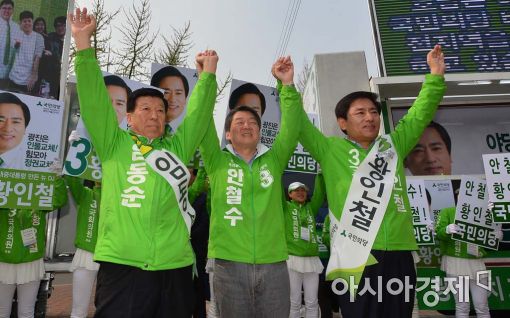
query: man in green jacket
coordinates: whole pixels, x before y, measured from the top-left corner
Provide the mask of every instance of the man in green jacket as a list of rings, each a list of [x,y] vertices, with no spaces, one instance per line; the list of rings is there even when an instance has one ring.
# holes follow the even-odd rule
[[[161,92],[154,89],[143,88],[133,92],[129,97],[127,105],[127,119],[130,129],[126,131],[120,129],[89,39],[96,27],[95,18],[87,14],[86,9],[77,9],[75,14],[69,14],[69,21],[78,52],[75,61],[78,93],[82,118],[102,163],[103,175],[103,187],[101,201],[101,213],[94,259],[101,264],[97,279],[96,302],[96,317],[169,317],[190,317],[193,309],[192,266],[194,257],[189,238],[190,228],[194,218],[194,211],[188,201],[187,190],[189,175],[186,164],[191,158],[207,130],[214,106],[217,88],[215,74],[218,58],[214,51],[206,51],[197,55],[196,62],[201,75],[190,98],[187,115],[174,135],[166,137],[164,129],[168,105]]]
[[[281,176],[297,143],[298,130],[295,124],[299,119],[300,114],[298,110],[302,108],[301,99],[293,84],[294,69],[290,57],[278,59],[273,66],[274,75],[285,84],[280,95],[281,111],[281,129],[270,150],[260,143],[261,120],[256,111],[247,106],[238,106],[228,114],[225,123],[226,139],[230,142],[225,150],[221,150],[212,119],[200,149],[210,182],[212,201],[212,208],[208,257],[215,259],[213,288],[220,317],[287,317],[289,313],[289,277],[285,261],[288,257],[285,234],[285,227],[282,203],[282,193]]]
[[[411,252],[417,248],[412,225],[412,217],[406,192],[405,178],[403,172],[403,160],[413,148],[425,128],[432,119],[445,91],[443,74],[445,69],[444,58],[440,46],[436,46],[427,56],[427,61],[432,73],[428,75],[418,97],[409,111],[391,134],[379,137],[381,105],[377,100],[377,95],[370,92],[357,92],[349,94],[340,100],[335,109],[338,124],[348,138],[325,137],[309,120],[302,111],[302,128],[299,139],[302,144],[320,164],[324,175],[330,212],[331,228],[331,255],[327,270],[327,279],[341,278],[344,284],[333,284],[340,296],[342,317],[410,316],[413,306],[414,290],[406,290],[408,286],[416,284],[416,275]],[[393,296],[386,287],[388,281],[393,278],[398,279],[405,287],[401,293]]]

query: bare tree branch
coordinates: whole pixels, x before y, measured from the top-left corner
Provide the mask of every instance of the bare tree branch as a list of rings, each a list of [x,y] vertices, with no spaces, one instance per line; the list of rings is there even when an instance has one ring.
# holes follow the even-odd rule
[[[118,60],[116,73],[122,76],[139,80],[145,80],[149,78],[148,65],[148,57],[153,56],[154,44],[159,31],[152,33],[150,29],[151,13],[150,0],[140,0],[139,6],[133,5],[129,11],[123,10],[126,21],[119,29],[122,35],[120,42],[121,46],[119,50],[114,50]]]
[[[95,52],[96,58],[99,62],[101,68],[108,69],[115,63],[111,57],[111,48],[110,44],[112,39],[112,27],[111,29],[112,22],[120,12],[120,8],[112,12],[106,11],[103,0],[94,0],[92,7],[92,13],[96,18],[96,30],[92,36],[92,46],[96,48]]]
[[[227,86],[231,83],[233,77],[231,72],[230,71],[227,75],[226,79],[222,81],[220,79],[220,82],[217,88],[217,90],[216,103],[217,103],[222,100],[222,99],[224,96],[225,90]]]
[[[301,93],[303,93],[306,85],[307,80],[309,76],[311,69],[311,67],[307,60],[305,59],[303,63],[303,67],[297,78],[296,86],[297,90]]]
[[[156,55],[155,58],[156,61],[161,64],[177,66],[187,66],[187,60],[189,56],[189,52],[193,45],[191,41],[191,36],[192,34],[189,20],[181,29],[177,29],[171,26],[174,35],[169,39],[162,35],[164,43],[164,48],[159,50]]]

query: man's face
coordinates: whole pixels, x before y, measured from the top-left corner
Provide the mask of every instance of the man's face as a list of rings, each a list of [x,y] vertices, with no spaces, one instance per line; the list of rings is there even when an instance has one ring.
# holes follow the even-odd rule
[[[373,142],[376,138],[378,136],[380,124],[380,117],[376,107],[370,99],[365,98],[361,98],[353,101],[347,113],[347,119],[342,118],[338,118],[337,121],[341,129],[347,131],[347,135],[353,140],[361,144]]]
[[[262,117],[262,107],[260,98],[257,94],[247,93],[241,96],[235,106],[237,107],[238,106],[242,105],[247,106],[253,109],[258,113],[259,117]]]
[[[33,28],[33,22],[32,18],[26,18],[21,20],[21,26],[20,24],[21,29],[25,34],[29,34],[32,32]]]
[[[404,161],[404,166],[410,170],[413,175],[451,175],[451,165],[452,161],[446,145],[441,137],[435,128],[429,127],[425,129],[418,143]]]
[[[181,78],[176,76],[166,76],[160,83],[159,88],[164,89],[164,96],[168,103],[168,108],[166,116],[166,121],[170,122],[178,117],[183,111],[186,105],[186,99],[184,86],[183,82]]]
[[[65,34],[66,29],[66,25],[65,23],[58,22],[55,26],[55,32],[61,37],[63,37]]]
[[[117,115],[118,123],[120,124],[126,116],[126,110],[127,98],[128,98],[126,89],[122,87],[113,85],[109,85],[107,88],[112,104]]]
[[[256,149],[258,143],[260,139],[260,128],[254,115],[249,112],[244,111],[240,111],[235,113],[231,124],[230,131],[226,131],[226,139],[230,141],[234,148],[240,147],[244,147]]]
[[[137,99],[134,111],[131,113],[127,113],[128,124],[134,132],[150,139],[154,139],[162,136],[164,132],[165,118],[165,114],[164,103],[160,98],[152,96],[142,96]]]
[[[23,112],[21,106],[16,104],[8,103],[0,104],[0,155],[14,148],[20,144],[23,138],[26,129],[25,124],[25,120]]]
[[[5,20],[9,20],[13,13],[13,6],[10,4],[5,4],[0,7],[0,17]]]
[[[289,197],[294,201],[300,204],[301,204],[305,203],[307,196],[307,191],[303,188],[301,187],[297,189],[292,191],[289,193]]]

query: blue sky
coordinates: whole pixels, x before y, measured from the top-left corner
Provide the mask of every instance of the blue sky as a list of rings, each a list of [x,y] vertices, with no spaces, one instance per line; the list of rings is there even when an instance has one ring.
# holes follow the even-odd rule
[[[193,55],[200,50],[207,48],[215,48],[220,56],[219,77],[223,77],[230,70],[236,78],[261,84],[267,84],[269,71],[275,55],[290,0],[237,0],[190,0],[186,1],[164,0],[151,0],[153,16],[153,30],[159,29],[162,34],[171,35],[171,27],[180,28],[189,20],[193,34],[192,39],[195,45],[192,49]],[[326,0],[309,1],[302,1],[286,53],[292,56],[298,73],[305,59],[311,62],[314,54],[323,53],[357,51],[365,51],[369,74],[377,77],[378,72],[368,5],[368,1]],[[127,9],[133,1],[106,0],[106,9],[112,9],[123,6]],[[91,6],[92,0],[80,0],[76,2],[81,6]],[[120,26],[123,18],[121,13],[113,23],[114,26]],[[114,46],[119,32],[114,29]],[[191,56],[187,64],[193,66],[193,60]]]

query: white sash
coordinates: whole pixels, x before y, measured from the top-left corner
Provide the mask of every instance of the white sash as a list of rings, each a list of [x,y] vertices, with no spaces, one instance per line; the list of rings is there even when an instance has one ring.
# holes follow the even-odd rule
[[[171,186],[175,194],[181,214],[186,224],[189,233],[190,233],[192,224],[193,224],[196,214],[188,199],[188,186],[190,178],[190,174],[187,168],[177,156],[166,150],[159,150],[153,149],[146,158],[146,161],[151,167],[155,171],[165,179]]]
[[[329,212],[331,223],[330,231],[331,237],[331,254],[325,275],[329,281],[341,277],[349,284],[351,292],[353,288],[351,281],[358,285],[364,270],[365,266],[378,263],[370,253],[372,247],[383,219],[393,188],[398,158],[390,136],[385,134],[378,139],[362,163],[358,167],[353,176],[351,185],[345,202],[340,221],[338,221],[331,211]]]

